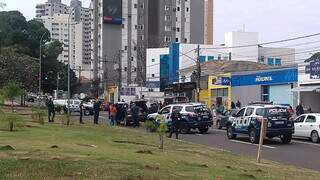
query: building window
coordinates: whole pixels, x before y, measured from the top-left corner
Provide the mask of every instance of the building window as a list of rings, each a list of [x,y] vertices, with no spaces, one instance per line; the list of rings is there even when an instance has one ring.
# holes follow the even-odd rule
[[[171,20],[171,16],[170,15],[166,15],[165,17],[165,21],[170,21]]]
[[[152,62],[155,62],[155,59],[152,59]]]
[[[214,61],[214,56],[208,56],[208,61]]]
[[[165,27],[165,31],[171,31],[171,27],[167,25]]]
[[[134,4],[134,8],[137,8],[137,4]]]
[[[155,74],[152,74],[152,77],[155,77]]]
[[[275,58],[275,66],[281,66],[282,64],[282,63],[280,58]]]
[[[144,3],[142,3],[138,6],[142,9],[144,9]]]
[[[189,8],[186,8],[186,12],[189,12]]]
[[[274,66],[274,59],[272,58],[268,58],[267,64],[271,66]]]
[[[177,11],[180,11],[180,7],[177,7]]]
[[[176,38],[176,42],[179,42],[179,38]]]
[[[206,59],[206,56],[201,56],[200,55],[199,60],[201,64],[205,63]]]

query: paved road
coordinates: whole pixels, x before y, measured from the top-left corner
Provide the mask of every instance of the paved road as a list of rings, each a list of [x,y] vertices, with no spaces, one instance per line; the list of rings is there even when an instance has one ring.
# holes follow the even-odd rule
[[[293,140],[291,144],[284,145],[280,141],[280,139],[276,139],[272,140],[266,140],[263,147],[262,156],[265,159],[276,161],[284,164],[311,169],[315,170],[320,171],[320,144],[314,144],[305,140]],[[208,133],[203,135],[199,134],[194,134],[182,135],[182,139],[189,142],[206,145],[225,150],[230,151],[237,154],[248,155],[256,157],[257,151],[257,145],[249,143],[247,136],[240,136],[235,140],[228,140],[226,136],[226,132],[223,130],[210,129]]]

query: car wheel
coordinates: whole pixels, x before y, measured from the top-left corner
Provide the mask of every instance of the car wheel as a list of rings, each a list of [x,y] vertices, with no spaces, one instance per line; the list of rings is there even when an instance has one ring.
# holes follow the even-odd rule
[[[285,144],[289,144],[291,142],[292,138],[292,134],[286,134],[288,135],[283,135],[281,138],[282,143]]]
[[[198,128],[199,132],[202,134],[207,133],[209,129],[208,127],[200,127],[202,128]]]
[[[84,110],[84,115],[87,116],[91,115],[90,114],[90,111],[87,109]]]
[[[222,129],[222,127],[220,121],[217,121],[216,124],[216,128],[218,129]]]
[[[311,136],[311,141],[314,143],[318,143],[319,141],[319,133],[318,135],[317,131],[312,131]]]
[[[180,132],[183,134],[188,134],[190,132],[190,128],[184,121],[180,126]]]
[[[227,129],[227,135],[228,139],[235,139],[236,137],[236,133],[235,135],[234,130],[232,126],[228,126]]]
[[[249,133],[249,138],[251,143],[253,144],[257,144],[259,141],[259,136],[256,131],[255,129],[251,129]]]

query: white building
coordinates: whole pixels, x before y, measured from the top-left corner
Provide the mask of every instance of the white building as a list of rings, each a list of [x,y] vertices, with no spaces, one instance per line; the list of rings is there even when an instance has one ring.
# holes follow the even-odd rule
[[[45,16],[52,16],[57,13],[60,14],[67,14],[69,10],[68,6],[62,3],[61,4],[61,0],[48,0],[48,1],[42,4],[37,4],[36,7],[36,18],[39,18]]]
[[[63,52],[58,58],[59,61],[67,64],[69,55],[71,63],[70,65],[72,69],[76,72],[77,76],[87,78],[85,79],[90,79],[91,75],[91,12],[89,8],[82,7],[81,1],[77,0],[72,0],[69,7],[61,2],[61,0],[49,0],[43,4],[38,4],[36,7],[36,16],[37,20],[43,22],[45,27],[50,31],[51,37],[53,40],[57,40],[63,43]],[[68,25],[69,12],[73,9],[70,19],[70,31]],[[70,33],[70,39],[71,43],[69,52],[69,31]]]
[[[147,81],[148,86],[151,91],[158,91],[160,88],[159,84],[164,83],[163,80],[166,79],[165,84],[177,82],[191,82],[191,74],[182,76],[180,76],[178,71],[190,67],[195,66],[198,59],[198,54],[197,50],[199,45],[199,59],[200,63],[204,63],[208,61],[220,60],[247,61],[264,63],[273,66],[291,65],[295,63],[295,49],[287,48],[265,47],[258,46],[258,33],[242,32],[231,32],[225,34],[225,44],[222,45],[186,44],[175,43],[171,44],[169,48],[164,48],[147,49]],[[164,71],[168,68],[168,72]],[[159,78],[152,78],[157,77]]]

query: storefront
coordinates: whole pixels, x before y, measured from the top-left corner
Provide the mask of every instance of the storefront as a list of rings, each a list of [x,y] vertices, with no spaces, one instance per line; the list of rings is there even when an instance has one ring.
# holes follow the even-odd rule
[[[218,105],[221,104],[228,108],[229,110],[231,107],[231,99],[232,95],[231,88],[231,75],[232,74],[229,73],[225,74],[220,74],[208,77],[208,90],[201,91],[200,96],[200,101],[204,102],[205,103],[211,108],[212,104]]]
[[[310,108],[311,108],[313,112],[320,112],[320,60],[315,60],[311,62],[306,66],[303,66],[299,67],[298,83],[298,87],[294,88],[292,91],[297,93],[298,95],[298,100],[300,104],[301,102],[305,109]]]
[[[298,77],[298,71],[296,67],[286,68],[273,69],[258,71],[243,72],[237,73],[232,74],[231,80],[232,92],[232,101],[235,102],[240,101],[242,105],[246,105],[252,102],[260,102],[258,101],[272,102],[275,104],[281,104],[294,106],[297,104],[297,100],[295,97],[295,93],[291,90],[297,85]]]

